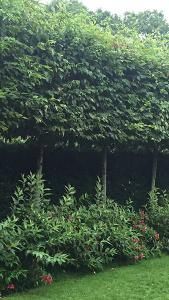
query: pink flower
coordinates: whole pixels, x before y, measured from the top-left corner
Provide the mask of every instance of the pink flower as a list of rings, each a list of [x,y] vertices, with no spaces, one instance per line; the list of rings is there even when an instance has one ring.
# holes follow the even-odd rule
[[[7,289],[14,290],[15,289],[15,285],[11,283],[9,285],[8,283]]]

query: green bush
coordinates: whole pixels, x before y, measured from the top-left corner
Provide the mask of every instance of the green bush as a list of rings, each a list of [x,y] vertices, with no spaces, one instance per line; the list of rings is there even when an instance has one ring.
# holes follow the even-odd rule
[[[59,239],[62,226],[60,220],[54,220],[49,209],[48,195],[48,191],[44,186],[44,182],[40,176],[32,174],[26,177],[23,176],[19,186],[16,189],[13,199],[13,204],[11,216],[4,221],[0,223],[1,252],[4,254],[0,256],[0,261],[1,271],[0,275],[2,279],[2,285],[1,289],[4,289],[11,281],[17,283],[18,289],[38,285],[41,280],[41,276],[44,274],[46,266],[57,264],[60,265],[67,260],[67,255],[58,251],[53,240],[53,235]],[[14,276],[11,278],[11,273]]]
[[[169,251],[169,196],[165,191],[161,192],[158,189],[152,190],[149,195],[149,202],[147,206],[148,221],[150,225],[151,226],[157,231],[156,235],[158,238],[158,233],[162,244],[162,248],[165,250]]]
[[[158,251],[159,243],[155,238],[155,231],[147,226],[144,232],[135,224],[139,222],[140,215],[134,212],[130,202],[125,206],[121,206],[109,199],[104,200],[100,181],[97,182],[95,199],[92,199],[86,194],[79,198],[76,197],[76,192],[74,188],[70,186],[66,187],[65,195],[59,200],[59,205],[55,206],[51,205],[49,201],[50,191],[45,188],[43,179],[38,175],[29,174],[27,177],[23,176],[14,194],[11,215],[5,220],[0,223],[0,245],[1,251],[0,262],[1,290],[6,290],[8,287],[27,288],[38,285],[43,281],[47,283],[52,283],[51,275],[45,275],[58,268],[72,268],[82,269],[99,270],[116,260],[138,261]]]

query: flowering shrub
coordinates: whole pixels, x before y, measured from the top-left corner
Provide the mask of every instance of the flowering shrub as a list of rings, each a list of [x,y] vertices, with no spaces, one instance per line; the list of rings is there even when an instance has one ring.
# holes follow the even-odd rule
[[[28,177],[23,177],[14,195],[11,215],[5,220],[0,223],[0,233],[1,247],[0,264],[1,290],[8,291],[12,291],[36,286],[43,283],[48,284],[52,284],[53,280],[52,276],[49,272],[59,267],[65,268],[69,267],[90,269],[91,270],[102,269],[104,265],[110,264],[115,260],[126,260],[135,262],[156,253],[159,248],[159,233],[150,227],[147,222],[147,215],[141,210],[139,214],[134,212],[130,203],[125,206],[121,206],[109,199],[103,199],[102,188],[100,182],[97,183],[95,199],[85,195],[77,199],[75,190],[72,186],[67,186],[65,195],[61,198],[58,206],[52,206],[49,202],[49,192],[44,186],[44,182],[40,176],[30,174]]]
[[[41,276],[41,281],[45,283],[45,284],[49,284],[49,285],[53,283],[53,279],[51,275],[49,274],[47,275],[45,275]]]
[[[147,208],[148,222],[155,230],[155,238],[157,241],[160,240],[162,244],[162,248],[168,251],[169,251],[169,229],[168,231],[169,225],[169,195],[165,192],[160,192],[157,188],[150,193],[149,198],[149,202]]]
[[[138,245],[134,248],[139,252],[136,256],[135,260],[140,260],[153,254],[160,254],[160,251],[161,245],[159,241],[159,233],[155,231],[152,227],[149,226],[148,221],[148,216],[145,212],[144,210],[140,210],[138,214],[135,214],[134,218],[132,220],[132,226],[135,231],[139,234],[139,238],[138,240],[134,240],[134,243]]]

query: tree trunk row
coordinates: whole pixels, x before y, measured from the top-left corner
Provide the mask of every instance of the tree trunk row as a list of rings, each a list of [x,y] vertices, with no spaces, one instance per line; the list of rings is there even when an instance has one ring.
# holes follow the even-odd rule
[[[102,168],[102,178],[103,194],[103,198],[106,199],[107,195],[107,150],[105,147],[103,151]],[[157,169],[158,155],[156,150],[153,154],[152,171],[151,189],[152,190],[154,190],[156,186]],[[44,152],[44,146],[42,145],[40,145],[39,150],[39,155],[37,161],[37,174],[38,174],[42,175],[43,171]]]

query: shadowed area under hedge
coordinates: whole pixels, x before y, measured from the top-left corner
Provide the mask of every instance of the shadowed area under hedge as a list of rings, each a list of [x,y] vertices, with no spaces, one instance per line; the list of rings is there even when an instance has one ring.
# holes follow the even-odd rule
[[[52,188],[53,194],[52,198],[55,203],[57,203],[57,199],[63,194],[65,185],[71,184],[75,187],[79,195],[86,192],[90,194],[94,194],[94,188],[97,176],[101,176],[102,162],[102,154],[97,152],[78,152],[46,149],[45,153],[43,173],[48,185]],[[108,155],[107,186],[108,184],[107,190],[108,196],[122,203],[130,198],[133,200],[136,208],[140,207],[146,202],[148,191],[149,193],[151,185],[152,153],[144,154],[124,153],[121,152]],[[33,173],[36,169],[36,164],[38,153],[38,149],[34,147],[26,145],[7,145],[0,148],[0,207],[1,205],[0,217],[4,216],[8,213],[11,200],[11,195],[13,192],[18,179],[20,178],[21,174],[28,174],[31,170]],[[159,188],[168,190],[169,186],[168,179],[169,157],[164,155],[160,155],[158,161],[157,184]]]

